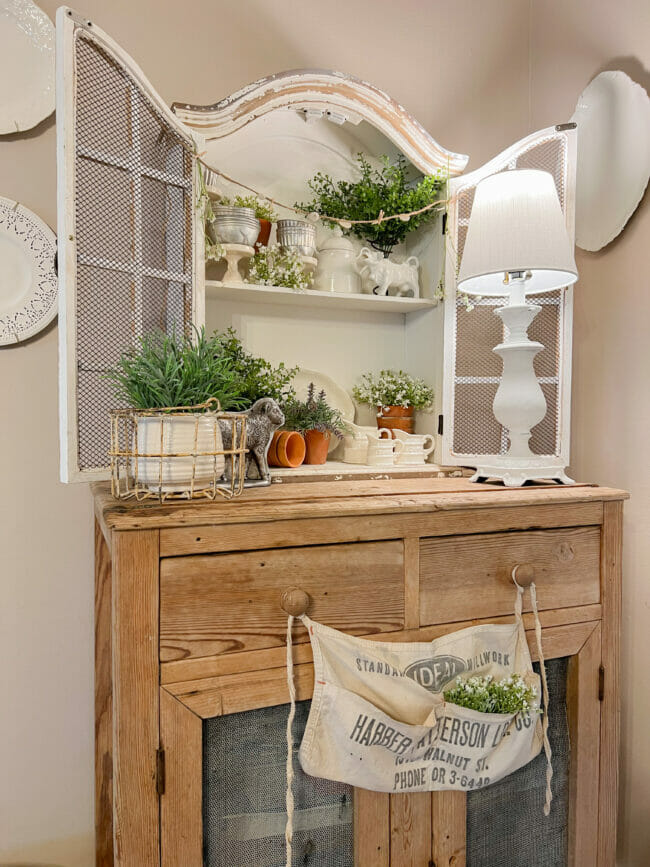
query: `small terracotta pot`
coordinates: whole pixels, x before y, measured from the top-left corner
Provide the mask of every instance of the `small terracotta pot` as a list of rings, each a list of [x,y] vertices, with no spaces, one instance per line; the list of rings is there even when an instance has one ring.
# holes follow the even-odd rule
[[[327,460],[330,438],[331,440],[331,432],[324,433],[320,431],[311,429],[305,432],[306,452],[305,463],[313,465],[318,464],[324,464]]]
[[[260,230],[255,246],[267,246],[269,241],[272,224],[270,221],[259,217],[260,226]]]
[[[390,430],[399,429],[408,433],[414,433],[414,411],[413,407],[390,406],[379,406],[377,409],[377,424],[378,428],[386,428]]]
[[[270,466],[295,468],[301,465],[305,459],[306,449],[305,441],[302,435],[295,431],[275,431],[270,444],[267,458]]]

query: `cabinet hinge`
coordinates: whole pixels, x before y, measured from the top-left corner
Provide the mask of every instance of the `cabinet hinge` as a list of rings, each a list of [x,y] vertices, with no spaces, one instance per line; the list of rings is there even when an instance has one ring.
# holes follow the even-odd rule
[[[444,416],[441,414],[439,414],[438,419],[438,426],[437,430],[439,435],[443,435],[444,423]]]
[[[605,671],[602,665],[599,668],[599,675],[598,696],[600,702],[604,701],[605,677]]]
[[[442,223],[442,233],[443,237],[446,233],[447,225],[447,212],[444,212],[442,218],[441,225]]]
[[[156,752],[156,790],[158,795],[164,795],[165,791],[165,751],[159,748]]]

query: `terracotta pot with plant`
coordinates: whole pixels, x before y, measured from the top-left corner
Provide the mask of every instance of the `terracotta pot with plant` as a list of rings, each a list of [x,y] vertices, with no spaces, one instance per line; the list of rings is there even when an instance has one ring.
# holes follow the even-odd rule
[[[322,390],[316,395],[314,384],[310,382],[306,400],[302,401],[295,398],[286,402],[283,408],[285,415],[285,429],[299,432],[304,436],[306,447],[305,463],[313,465],[326,463],[330,441],[332,436],[342,439],[346,426],[339,412],[327,403],[326,393]]]
[[[401,370],[382,370],[377,376],[369,373],[363,375],[360,384],[354,387],[353,396],[359,403],[377,407],[377,424],[378,428],[399,429],[409,433],[414,433],[414,411],[425,411],[433,408],[434,390],[421,379],[412,376]]]

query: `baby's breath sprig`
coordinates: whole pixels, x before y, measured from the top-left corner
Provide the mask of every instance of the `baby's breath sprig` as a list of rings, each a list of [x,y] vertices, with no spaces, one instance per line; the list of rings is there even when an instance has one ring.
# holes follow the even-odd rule
[[[457,678],[455,687],[444,692],[445,701],[481,712],[502,714],[513,713],[541,712],[537,700],[537,688],[533,685],[528,685],[519,674],[513,674],[496,681],[492,675],[480,676],[473,676],[465,680],[461,677]]]
[[[305,273],[301,259],[297,254],[276,244],[260,248],[250,261],[249,273],[245,281],[252,284],[290,288],[298,291],[303,291],[308,288],[311,283],[311,276]]]
[[[366,373],[361,378],[361,382],[353,388],[353,396],[360,403],[372,406],[389,406],[412,407],[416,410],[427,410],[432,407],[434,399],[434,390],[423,380],[413,376],[401,370],[390,370],[386,369],[377,374]]]

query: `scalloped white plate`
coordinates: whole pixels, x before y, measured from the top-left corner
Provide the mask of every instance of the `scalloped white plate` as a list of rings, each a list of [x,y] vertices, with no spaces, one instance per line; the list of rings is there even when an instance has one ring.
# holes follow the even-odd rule
[[[58,282],[55,270],[56,237],[53,231],[37,216],[27,208],[7,198],[0,197],[0,345],[15,344],[35,335],[54,319],[57,313]]]
[[[55,105],[55,30],[52,22],[43,10],[30,0],[0,0],[0,134],[8,134],[32,128],[53,112]]]
[[[576,246],[588,251],[597,251],[609,243],[621,232],[643,197],[650,175],[650,100],[644,88],[621,71],[606,71],[595,77],[580,96],[572,120],[578,125],[578,140],[576,194]]]

